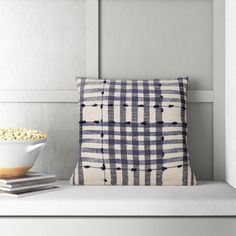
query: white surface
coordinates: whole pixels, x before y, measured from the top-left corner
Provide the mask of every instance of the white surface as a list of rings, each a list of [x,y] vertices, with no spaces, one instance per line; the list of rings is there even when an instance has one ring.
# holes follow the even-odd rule
[[[38,216],[42,215],[51,216],[109,216],[130,216],[134,215],[145,216],[185,216],[189,215],[194,216],[224,216],[236,216],[236,191],[228,185],[222,182],[211,182],[199,182],[199,186],[187,187],[140,187],[120,187],[116,186],[110,187],[99,187],[71,186],[66,183],[61,183],[61,188],[57,190],[48,193],[44,193],[19,199],[11,198],[4,196],[0,196],[0,216],[15,215],[33,215]]]
[[[236,94],[235,90],[236,86],[236,68],[235,64],[236,60],[236,26],[236,0],[227,0],[226,3],[226,82],[225,80],[226,86],[226,138],[225,142],[226,144],[226,181],[232,185],[236,188],[236,156],[235,158],[236,152],[236,108],[235,104],[236,98]]]
[[[7,90],[9,91],[4,90],[0,91],[0,102],[10,102],[39,103],[37,102],[44,103],[53,102],[62,103],[67,102],[73,103],[77,103],[78,101],[78,94],[77,90],[53,90],[55,91],[49,90],[51,91],[43,90]],[[213,91],[211,90],[189,90],[188,93],[188,102],[209,103],[213,102]]]

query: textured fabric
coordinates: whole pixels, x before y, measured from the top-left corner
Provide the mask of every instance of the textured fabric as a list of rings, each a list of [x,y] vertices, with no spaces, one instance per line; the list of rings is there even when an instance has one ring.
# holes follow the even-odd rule
[[[186,100],[186,95],[188,83],[188,78],[149,80],[117,80],[77,78],[77,83],[79,95],[78,109],[79,111],[79,119],[78,123],[79,131],[79,153],[78,162],[71,178],[71,183],[75,185],[196,185],[196,180],[190,166],[187,145]]]

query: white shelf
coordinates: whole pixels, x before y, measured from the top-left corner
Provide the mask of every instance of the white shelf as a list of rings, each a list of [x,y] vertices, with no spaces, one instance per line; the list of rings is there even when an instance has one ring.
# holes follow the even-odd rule
[[[236,216],[236,190],[230,186],[223,182],[207,181],[201,181],[198,186],[190,187],[120,187],[116,186],[110,187],[87,187],[83,186],[77,187],[70,186],[67,182],[59,182],[60,188],[51,192],[43,193],[21,198],[16,198],[0,196],[0,216],[8,216],[12,215],[17,216],[232,216]]]

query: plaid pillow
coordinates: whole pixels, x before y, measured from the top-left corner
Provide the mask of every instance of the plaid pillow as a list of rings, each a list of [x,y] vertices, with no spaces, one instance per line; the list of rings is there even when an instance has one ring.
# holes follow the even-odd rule
[[[77,78],[77,82],[79,95],[79,120],[78,124],[79,130],[79,160],[70,181],[74,185],[196,185],[196,180],[190,166],[187,145],[186,100],[186,94],[189,78],[144,80],[118,80]]]

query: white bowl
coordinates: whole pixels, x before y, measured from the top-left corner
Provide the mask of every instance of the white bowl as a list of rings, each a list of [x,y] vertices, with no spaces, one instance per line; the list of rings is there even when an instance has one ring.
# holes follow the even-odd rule
[[[35,162],[40,152],[46,145],[46,137],[45,139],[33,140],[18,140],[6,141],[4,140],[0,141],[0,178],[6,178],[19,177],[23,176],[27,173],[29,169],[31,169]]]

